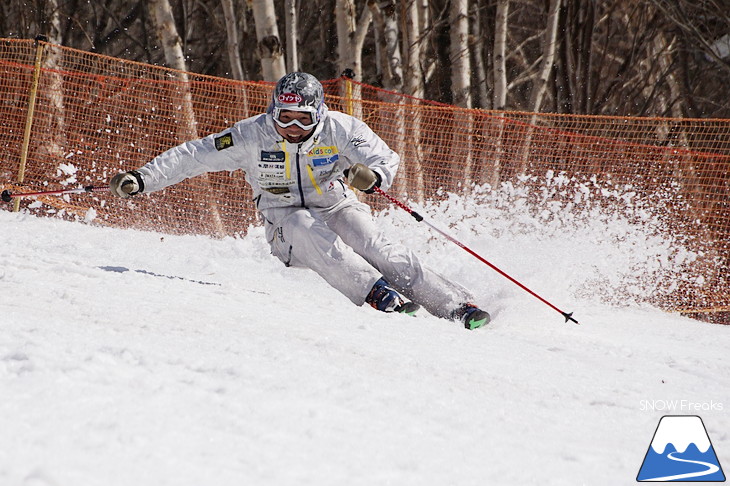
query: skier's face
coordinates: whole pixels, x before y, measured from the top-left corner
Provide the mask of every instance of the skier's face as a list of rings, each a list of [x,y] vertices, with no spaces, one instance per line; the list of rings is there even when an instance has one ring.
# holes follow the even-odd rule
[[[298,111],[282,110],[275,119],[275,127],[278,133],[286,140],[291,143],[298,143],[304,141],[313,132],[315,124],[313,123],[311,114],[307,112]]]

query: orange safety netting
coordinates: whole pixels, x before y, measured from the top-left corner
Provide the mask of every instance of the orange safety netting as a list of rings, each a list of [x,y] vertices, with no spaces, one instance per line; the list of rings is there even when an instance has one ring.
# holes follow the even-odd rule
[[[324,82],[329,109],[349,112],[363,119],[404,159],[392,194],[420,203],[447,193],[467,193],[484,184],[497,188],[508,181],[538,188],[544,185],[546,174],[559,175],[582,190],[591,186],[605,207],[617,209],[638,205],[662,214],[665,231],[681,236],[681,242],[701,257],[695,262],[698,276],[691,284],[674,282],[672,298],[659,303],[665,308],[697,315],[709,313],[726,319],[730,310],[730,120],[605,117],[468,110],[404,96],[340,78]],[[11,192],[28,192],[106,184],[114,173],[139,167],[159,153],[186,140],[223,130],[237,121],[267,109],[272,83],[242,82],[194,74],[108,57],[36,41],[0,39],[0,148],[0,182]],[[23,200],[20,206],[43,213],[42,207],[81,219],[93,212],[95,223],[165,232],[222,235],[241,234],[258,219],[241,171],[233,173],[216,173],[188,180],[148,197],[122,200],[96,193],[74,198],[45,197]],[[569,211],[577,195],[564,187],[543,197],[539,204],[560,202]],[[376,209],[384,207],[383,201],[370,196],[368,200]]]

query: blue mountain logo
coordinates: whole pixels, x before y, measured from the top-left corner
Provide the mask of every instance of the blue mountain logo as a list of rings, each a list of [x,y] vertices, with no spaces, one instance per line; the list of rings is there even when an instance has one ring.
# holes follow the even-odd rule
[[[702,419],[698,416],[664,416],[660,420],[637,477],[637,481],[642,482],[697,481],[708,482],[724,482],[726,479],[708,435]]]

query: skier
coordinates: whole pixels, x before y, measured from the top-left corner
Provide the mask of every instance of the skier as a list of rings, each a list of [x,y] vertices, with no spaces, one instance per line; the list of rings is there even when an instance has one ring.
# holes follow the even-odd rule
[[[423,265],[411,250],[388,240],[379,230],[372,217],[370,207],[359,201],[350,186],[370,194],[376,186],[387,189],[392,183],[401,158],[363,122],[351,115],[327,110],[321,83],[309,73],[293,72],[282,77],[275,86],[267,112],[240,121],[222,132],[181,144],[162,153],[139,169],[115,175],[110,182],[111,193],[123,198],[155,191],[207,172],[243,170],[253,191],[255,204],[264,222],[266,236],[273,254],[286,265],[304,266],[313,270],[357,305],[369,304],[379,311],[413,313],[421,306],[433,315],[461,322],[469,330],[488,324],[490,315],[475,305],[473,296],[465,289]]]

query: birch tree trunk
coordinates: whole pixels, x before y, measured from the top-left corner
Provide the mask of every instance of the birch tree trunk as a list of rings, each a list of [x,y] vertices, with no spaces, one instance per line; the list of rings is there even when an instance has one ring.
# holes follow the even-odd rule
[[[677,119],[683,118],[682,99],[681,88],[674,72],[673,52],[677,41],[675,37],[669,40],[663,32],[659,32],[647,46],[647,54],[646,68],[649,73],[650,84],[645,89],[647,99],[653,99],[657,106],[653,111]],[[699,186],[699,178],[691,158],[683,151],[676,154],[669,155],[667,162],[675,166],[675,178],[681,182],[687,192],[691,194],[701,194],[702,190]],[[671,144],[685,149],[690,145],[687,137],[680,124],[675,127],[675,123],[669,120],[664,123],[658,123],[656,128],[658,140],[667,145]],[[664,80],[669,92],[648,93],[655,89]],[[690,195],[689,200],[693,199]]]
[[[258,43],[258,50],[261,60],[262,76],[265,81],[277,81],[286,74],[286,69],[282,46],[276,22],[276,13],[274,7],[273,0],[247,0],[250,4],[252,8],[254,17],[256,34]]]
[[[183,142],[198,138],[197,124],[194,112],[189,80],[187,73],[186,64],[182,49],[182,42],[176,28],[171,6],[168,0],[149,0],[148,6],[151,11],[153,21],[162,45],[167,65],[176,70],[178,96],[180,100],[179,113],[180,122],[178,126],[178,138]],[[200,201],[202,205],[206,206],[212,218],[213,229],[214,233],[221,237],[225,235],[224,227],[217,204],[209,198],[204,201]],[[194,194],[212,194],[208,175],[204,174],[190,184],[199,184],[203,186],[202,191],[195,191]]]
[[[220,0],[224,13],[227,37],[227,50],[229,62],[233,79],[240,80],[247,79],[241,62],[238,29],[236,21],[237,17],[232,0]]]
[[[424,87],[428,86],[437,72],[438,68],[437,62],[433,62],[433,59],[428,59],[429,52],[428,47],[434,45],[437,41],[435,40],[438,34],[438,29],[436,29],[432,20],[429,4],[429,0],[416,0],[418,13],[419,27],[420,31],[423,35],[424,46],[427,46],[423,54],[424,55],[422,67]]]
[[[380,53],[379,58],[382,71],[382,84],[386,90],[403,91],[403,78],[402,61],[399,44],[399,30],[397,18],[397,11],[394,0],[386,0],[382,2],[375,0],[368,0],[368,6],[372,12],[376,31],[376,38],[380,42],[376,42],[376,48]]]
[[[182,41],[177,31],[171,6],[168,0],[149,0],[149,6],[155,28],[160,40],[167,66],[178,71],[179,88],[182,101],[180,108],[182,122],[179,126],[179,136],[184,142],[198,137],[197,130],[187,72],[187,68],[182,48]]]
[[[354,54],[352,51],[352,41],[355,35],[356,27],[356,8],[354,0],[336,0],[335,14],[338,46],[338,55],[337,64],[338,74],[342,74],[347,69],[351,69],[354,74],[354,78],[360,80],[361,79],[361,67],[357,61],[350,57]]]
[[[534,113],[531,118],[527,128],[527,133],[522,142],[521,157],[521,173],[526,174],[528,169],[531,147],[538,118],[537,112],[539,112],[553,69],[554,61],[556,53],[557,33],[559,22],[559,14],[562,0],[550,0],[548,16],[542,42],[542,61],[540,71],[533,83],[531,98],[531,108]]]
[[[490,109],[492,105],[489,95],[487,68],[485,61],[485,43],[480,41],[488,36],[483,32],[481,8],[478,2],[474,5],[473,14],[470,16],[471,20],[471,29],[473,38],[478,40],[472,44],[472,53],[474,60],[474,71],[476,79],[475,93],[478,95],[476,102],[472,101],[472,106],[484,109]]]
[[[471,70],[469,42],[468,0],[451,0],[449,14],[450,36],[451,87],[453,102],[457,107],[471,109],[471,85],[470,80]],[[472,112],[467,110],[455,110],[454,114],[453,141],[454,152],[457,157],[456,163],[463,165],[463,172],[461,176],[468,187],[472,180],[473,156],[472,151],[473,141],[472,134],[474,118]]]
[[[469,42],[468,0],[450,0],[450,44],[451,78],[453,102],[457,107],[471,108],[471,95],[470,78],[471,70]]]
[[[372,20],[372,14],[369,8],[365,7],[358,19],[354,0],[337,0],[335,9],[338,45],[338,59],[337,64],[339,74],[343,73],[346,69],[351,69],[355,75],[354,79],[359,81],[362,80],[362,50],[366,37],[369,26]]]
[[[415,0],[416,6],[418,13],[418,19],[419,31],[424,34],[431,25],[431,20],[430,11],[429,0]]]
[[[509,6],[509,0],[498,0],[497,5],[495,24],[494,56],[494,66],[493,70],[494,82],[493,104],[494,110],[504,110],[506,105],[507,89],[506,66],[506,51],[508,24]]]
[[[596,54],[593,50],[593,37],[596,30],[595,17],[595,7],[593,2],[563,2],[562,12],[560,16],[558,29],[562,34],[563,40],[560,45],[559,81],[562,86],[558,91],[562,96],[555,100],[560,112],[588,114],[592,111],[594,102],[592,94],[594,85],[592,79],[593,73],[592,60]]]
[[[403,68],[399,38],[398,11],[395,0],[387,0],[379,2],[378,0],[368,0],[368,6],[372,13],[377,41],[376,50],[380,52],[379,58],[381,63],[383,87],[387,90],[401,92],[403,88]],[[402,156],[406,145],[406,135],[404,101],[403,96],[393,96],[385,92],[379,93],[380,99],[388,103],[393,103],[398,105],[392,108],[393,112],[390,116],[396,121],[395,136],[390,142],[393,149]],[[403,183],[408,179],[398,176],[392,190],[398,195],[403,197],[408,188]],[[401,169],[407,174],[408,161],[404,161]]]
[[[423,49],[421,23],[419,17],[419,9],[418,0],[407,0],[401,4],[406,46],[404,50],[406,62],[406,71],[404,85],[404,93],[418,98],[423,98],[424,93],[423,74],[421,64],[423,57]]]
[[[49,107],[49,114],[47,118],[49,126],[49,143],[41,146],[40,150],[46,152],[51,160],[64,161],[67,148],[65,99],[63,94],[64,86],[62,72],[62,53],[58,46],[62,46],[61,21],[58,0],[49,0],[46,6],[48,18],[47,26],[44,30],[47,36],[50,45],[46,45],[43,60],[45,88],[39,91],[40,95],[45,97]]]
[[[225,18],[227,38],[227,51],[233,79],[244,81],[247,77],[241,61],[239,36],[238,27],[238,15],[234,7],[233,0],[221,0]],[[245,88],[241,88],[237,93],[238,101],[243,108],[243,112],[246,116],[250,116],[249,109],[248,93]]]
[[[657,32],[653,39],[647,43],[647,57],[644,63],[649,80],[648,85],[644,87],[643,91],[647,100],[652,100],[656,107],[651,111],[663,117],[668,116],[679,118],[683,117],[681,88],[673,71],[673,54],[676,44],[676,38],[669,40],[663,32]],[[663,82],[669,89],[668,93],[658,88]]]
[[[545,95],[553,68],[556,54],[557,36],[559,21],[559,14],[562,0],[550,0],[550,9],[548,15],[546,29],[544,34],[542,50],[542,61],[539,74],[533,84],[531,96],[531,111],[535,112],[539,112]]]
[[[424,92],[423,74],[421,64],[423,57],[423,49],[420,13],[419,4],[420,0],[409,0],[401,4],[404,29],[403,30],[406,35],[406,71],[404,87],[404,92],[416,98],[423,98]],[[409,103],[410,116],[410,125],[408,125],[408,138],[411,142],[412,155],[406,162],[405,166],[406,170],[407,190],[409,197],[416,200],[420,204],[425,203],[425,183],[423,169],[421,161],[423,157],[423,150],[420,137],[422,124],[421,106],[418,99],[410,99]]]
[[[338,72],[342,74],[349,69],[354,73],[354,80],[362,80],[362,50],[367,32],[372,19],[372,15],[369,8],[365,7],[356,23],[356,7],[353,0],[337,0],[335,9],[338,45]],[[358,118],[362,118],[362,104],[357,102],[361,97],[361,88],[359,84],[348,81],[341,86],[341,96],[347,100],[345,112]]]
[[[593,108],[593,102],[592,91],[593,83],[592,79],[593,75],[592,61],[593,57],[593,34],[595,26],[595,6],[594,2],[579,2],[580,8],[581,31],[582,45],[578,59],[578,84],[581,88],[580,93],[580,113],[591,113]]]
[[[500,183],[504,154],[504,135],[505,121],[503,110],[505,109],[507,93],[506,60],[506,51],[509,9],[509,0],[498,0],[495,18],[495,36],[493,54],[494,61],[493,72],[494,81],[493,108],[502,113],[497,113],[494,120],[496,127],[494,154],[491,164],[484,165],[490,168],[490,173],[486,175],[485,180],[488,180],[492,187],[497,187]]]
[[[285,9],[286,47],[286,63],[288,72],[292,72],[299,71],[298,48],[298,18],[296,6],[296,0],[285,0]]]

